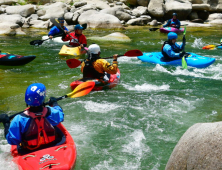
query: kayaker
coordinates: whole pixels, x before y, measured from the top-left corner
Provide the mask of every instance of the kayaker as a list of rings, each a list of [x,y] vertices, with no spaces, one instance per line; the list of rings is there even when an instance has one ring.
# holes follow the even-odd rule
[[[66,36],[61,39],[64,41],[70,41],[69,44],[69,46],[74,47],[81,46],[83,48],[87,46],[87,41],[85,36],[82,32],[84,28],[79,24],[77,24],[74,28],[74,32],[69,33],[71,34],[66,34]]]
[[[105,73],[112,74],[116,74],[117,72],[118,65],[117,58],[118,55],[117,54],[113,55],[113,63],[111,64],[104,59],[103,60],[100,56],[101,53],[100,46],[96,44],[93,44],[89,46],[88,51],[88,58],[82,62],[81,69],[82,74],[83,72],[83,79],[81,80],[85,81],[89,79],[99,79],[100,82],[105,81],[107,80],[103,77],[107,74]]]
[[[50,107],[45,107],[44,101],[46,96],[46,87],[41,83],[35,83],[28,86],[25,95],[25,101],[28,108],[19,114],[15,116],[11,123],[7,114],[0,114],[0,122],[3,122],[5,128],[4,133],[7,140],[10,145],[17,145],[18,152],[22,154],[41,148],[54,145],[58,143],[62,139],[58,137],[60,132],[56,126],[57,125],[64,120],[64,114],[62,108],[58,104],[54,97],[50,97],[49,103]]]
[[[164,43],[161,50],[163,55],[163,56],[162,60],[165,61],[170,61],[182,58],[186,53],[184,52],[182,52],[185,46],[186,42],[185,35],[183,38],[183,43],[180,45],[176,43],[177,39],[177,37],[178,37],[176,33],[172,32],[171,32],[169,33],[168,34],[168,40],[164,42]]]
[[[61,37],[63,33],[57,26],[53,26],[50,30],[49,34],[48,32],[48,36],[51,40],[55,35],[57,35],[61,34]],[[64,30],[65,33],[68,33],[69,32],[67,28],[67,27],[64,26],[64,19],[65,18],[61,17],[59,18],[58,19],[58,20],[61,26]]]
[[[179,29],[181,24],[180,23],[180,22],[177,18],[177,14],[175,13],[173,13],[173,18],[169,20],[168,20],[167,24],[163,25],[163,27],[173,27]]]

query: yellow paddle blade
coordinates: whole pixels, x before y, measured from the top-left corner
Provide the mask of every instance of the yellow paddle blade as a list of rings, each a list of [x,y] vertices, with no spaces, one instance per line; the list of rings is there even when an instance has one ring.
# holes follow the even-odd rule
[[[87,94],[94,88],[95,84],[96,83],[92,81],[90,82],[84,82],[77,86],[71,93],[67,94],[68,97],[73,98],[79,97],[83,96]]]
[[[205,46],[201,49],[206,49],[210,50],[215,48],[217,46],[215,45],[209,45]]]

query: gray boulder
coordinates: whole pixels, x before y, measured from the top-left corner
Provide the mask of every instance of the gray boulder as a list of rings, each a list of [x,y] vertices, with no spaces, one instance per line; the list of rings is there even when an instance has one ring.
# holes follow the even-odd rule
[[[46,14],[46,10],[41,9],[37,11],[37,15],[40,17],[45,15]]]
[[[129,25],[141,25],[139,26],[147,25],[147,23],[151,21],[151,19],[143,17],[144,18],[138,18],[129,20],[126,24]]]
[[[210,5],[208,4],[192,4],[192,10],[196,10],[194,11],[201,10],[205,10],[209,11],[210,9]]]
[[[205,10],[201,10],[203,11],[199,11],[197,12],[198,18],[203,20],[203,21],[207,20],[209,16],[209,12]]]
[[[29,24],[30,24],[30,27],[35,28],[44,28],[48,29],[49,27],[49,19],[48,21],[36,20],[31,20]]]
[[[166,166],[165,170],[189,170],[193,169],[200,170],[217,170],[221,169],[222,165],[221,159],[222,155],[222,132],[221,134],[222,128],[222,122],[216,122],[214,123],[198,123],[192,126],[186,131],[177,144],[174,149],[170,157]]]
[[[151,0],[137,0],[138,5],[142,6],[147,7],[150,1]]]
[[[191,13],[192,9],[192,4],[187,0],[179,0],[177,1],[173,0],[169,0],[165,2],[165,13],[164,17],[168,19],[173,17],[172,16],[172,15],[175,11],[178,15],[178,19],[182,20],[186,19],[189,14]]]
[[[11,24],[11,25],[18,24],[20,27],[24,24],[25,20],[22,16],[18,14],[10,15],[3,14],[1,15],[0,16],[0,22],[2,23],[6,23],[7,22]]]
[[[24,17],[26,17],[30,16],[30,15],[35,13],[35,10],[33,5],[26,5],[22,6],[10,6],[6,7],[6,13],[9,15],[15,14],[19,14]]]
[[[10,5],[14,4],[18,2],[18,0],[0,0],[0,5]]]
[[[119,20],[128,21],[130,18],[131,20],[131,15],[127,14],[129,13],[124,12],[125,10],[121,7],[112,7],[114,8],[109,8],[101,10],[100,13],[108,14],[116,16]]]
[[[90,10],[83,13],[79,16],[78,21],[80,24],[84,24],[87,23],[87,27],[90,28],[110,28],[108,29],[117,28],[123,28],[123,27],[119,19],[116,17],[112,15],[101,13],[94,10]]]
[[[210,14],[208,18],[208,20],[222,19],[222,14],[220,13],[213,13],[215,14]]]
[[[150,15],[156,18],[162,18],[164,15],[164,5],[163,0],[151,0],[148,6],[148,11]]]
[[[2,22],[2,24],[0,24],[0,35],[25,35],[25,34],[21,29],[19,25],[10,23],[11,22]]]
[[[81,2],[76,2],[72,5],[76,7],[75,8],[81,7],[88,4],[86,3],[88,2],[83,2],[85,1]]]

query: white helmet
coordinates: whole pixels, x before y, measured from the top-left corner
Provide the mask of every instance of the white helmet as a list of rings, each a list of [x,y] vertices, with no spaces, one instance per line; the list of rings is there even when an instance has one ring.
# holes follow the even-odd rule
[[[100,52],[100,48],[99,45],[95,44],[91,44],[93,45],[90,45],[88,49],[90,53],[94,54],[98,54]]]

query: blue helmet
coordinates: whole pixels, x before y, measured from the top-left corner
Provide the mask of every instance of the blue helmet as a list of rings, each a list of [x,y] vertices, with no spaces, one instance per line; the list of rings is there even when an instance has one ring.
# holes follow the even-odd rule
[[[172,32],[168,33],[168,39],[177,39],[177,37],[178,37],[176,33]]]
[[[171,15],[176,16],[177,16],[177,13],[174,13]]]
[[[77,24],[74,28],[74,30],[80,29],[81,30],[84,28],[79,24]]]
[[[28,86],[28,87],[25,94],[25,103],[26,101],[27,105],[34,106],[38,106],[42,105],[45,99],[46,95],[46,88],[44,84],[40,83],[35,83]]]

